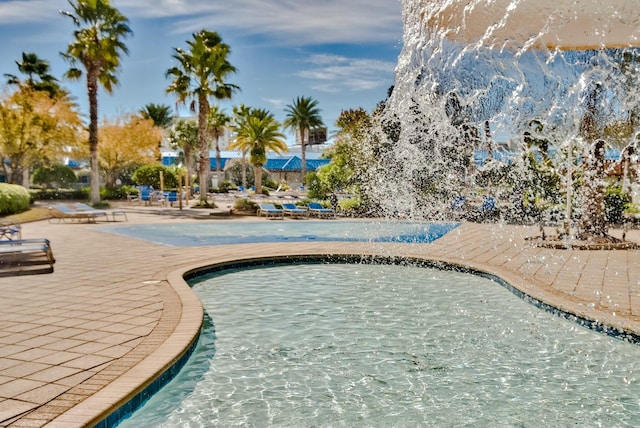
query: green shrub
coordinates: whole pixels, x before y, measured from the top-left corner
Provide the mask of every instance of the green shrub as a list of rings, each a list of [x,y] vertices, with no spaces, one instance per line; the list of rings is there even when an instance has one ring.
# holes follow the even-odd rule
[[[343,211],[347,213],[351,213],[355,214],[359,212],[362,206],[362,201],[357,198],[346,198],[338,201],[338,207]]]
[[[326,199],[328,194],[328,190],[323,184],[318,174],[311,172],[306,175],[305,180],[305,184],[307,191],[308,196],[311,198],[321,200]]]
[[[102,200],[126,200],[128,194],[137,194],[137,190],[133,187],[129,186],[123,186],[115,188],[100,188],[100,196]]]
[[[228,180],[224,180],[220,185],[218,188],[218,192],[221,193],[228,193],[232,189],[237,189],[237,187],[235,184]]]
[[[31,199],[29,191],[23,187],[18,185],[5,183],[0,183],[0,215],[7,215],[16,214],[25,211],[29,208]]]
[[[55,164],[50,166],[37,168],[32,175],[32,181],[36,184],[42,185],[46,188],[58,187],[59,188],[69,188],[73,184],[78,182],[78,178],[71,168],[62,164]]]
[[[84,200],[89,199],[89,187],[84,187],[79,189],[53,189],[31,190],[31,195],[34,200]]]
[[[236,200],[233,207],[233,210],[237,211],[248,212],[257,212],[258,206],[258,205],[250,200],[245,198],[241,198]]]
[[[176,174],[174,170],[162,165],[152,164],[148,164],[140,167],[135,170],[132,176],[132,180],[138,185],[152,186],[156,189],[160,189],[160,172],[162,171],[163,174],[164,188],[177,188],[178,182]]]
[[[606,193],[604,199],[606,222],[614,224],[622,223],[623,218],[622,215],[625,210],[630,204],[630,200],[629,196],[622,192],[621,187],[611,187],[606,190]]]

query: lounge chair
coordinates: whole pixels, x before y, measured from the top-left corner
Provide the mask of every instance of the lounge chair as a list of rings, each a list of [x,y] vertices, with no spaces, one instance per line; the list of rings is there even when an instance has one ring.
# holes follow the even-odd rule
[[[454,218],[458,220],[462,219],[466,216],[467,208],[467,198],[464,196],[457,196],[451,203],[449,210],[450,215]]]
[[[59,222],[64,222],[68,220],[72,221],[85,221],[91,223],[95,223],[97,218],[106,214],[98,212],[100,210],[88,211],[82,211],[74,209],[64,204],[56,204],[49,207],[49,222],[55,219]]]
[[[0,241],[0,276],[42,273],[50,273],[54,270],[53,266],[55,261],[49,240],[45,239],[19,239],[13,240]]]
[[[452,202],[450,208],[453,211],[461,211],[465,209],[466,201],[466,197],[464,196],[457,196]]]
[[[265,217],[284,218],[284,213],[282,209],[277,209],[274,204],[264,203],[260,203],[257,214],[259,218],[263,214]]]
[[[116,216],[124,217],[124,221],[128,221],[126,211],[118,209],[114,209],[102,210],[96,209],[84,203],[72,203],[72,208],[77,211],[90,213],[93,212],[99,216],[104,215],[107,221],[117,221]]]
[[[164,201],[169,203],[170,206],[173,207],[173,203],[178,202],[178,192],[172,191],[170,192],[165,192],[164,197]]]
[[[484,197],[484,199],[480,207],[470,214],[469,219],[473,221],[481,222],[487,220],[493,219],[498,216],[498,210],[496,206],[496,201],[495,197],[491,196]]]
[[[309,202],[307,205],[310,217],[311,216],[324,217],[328,217],[335,216],[335,210],[328,208],[324,208],[320,203],[314,202]]]
[[[309,213],[307,209],[301,208],[292,203],[283,203],[282,206],[284,215],[288,215],[292,217],[308,217]]]
[[[4,239],[8,240],[12,240],[21,239],[21,227],[20,223],[11,219],[5,219],[2,221],[0,221],[0,240]]]

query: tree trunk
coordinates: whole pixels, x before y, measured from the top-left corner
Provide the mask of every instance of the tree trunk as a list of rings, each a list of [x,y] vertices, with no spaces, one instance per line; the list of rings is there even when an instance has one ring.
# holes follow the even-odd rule
[[[198,102],[199,106],[198,129],[199,166],[200,205],[207,205],[207,197],[209,186],[208,184],[210,168],[209,150],[208,129],[207,118],[209,114],[209,104],[205,94],[200,94]]]
[[[303,128],[304,129],[300,129],[301,135],[301,177],[302,185],[305,185],[306,167],[306,142],[307,130]]]
[[[222,182],[220,178],[221,178],[221,155],[218,141],[220,137],[216,136],[216,175],[217,185],[219,189],[220,187]]]
[[[255,190],[255,194],[261,194],[262,192],[262,166],[260,165],[254,165],[254,174]]]
[[[100,181],[98,158],[99,154],[98,149],[98,106],[97,93],[98,89],[97,80],[97,71],[91,70],[87,70],[87,86],[89,102],[89,113],[90,117],[89,128],[90,173],[90,201],[93,205],[100,203]]]
[[[21,184],[24,188],[29,189],[30,189],[30,179],[29,168],[24,168],[22,172],[22,182]]]
[[[242,186],[245,191],[247,188],[247,177],[246,170],[247,166],[246,157],[246,153],[242,152],[242,159],[241,163],[242,167],[241,172],[241,176]]]
[[[578,226],[577,238],[585,240],[596,237],[603,237],[607,235],[604,201],[605,188],[604,177],[604,160],[605,142],[602,140],[598,140],[590,148],[585,164],[583,195],[583,211]]]
[[[491,133],[490,124],[488,120],[486,120],[484,124],[484,129],[486,142],[487,152],[487,159],[492,161],[493,157],[493,147]]]

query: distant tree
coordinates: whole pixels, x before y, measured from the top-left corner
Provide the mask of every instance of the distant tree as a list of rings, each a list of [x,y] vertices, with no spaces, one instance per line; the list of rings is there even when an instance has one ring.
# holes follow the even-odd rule
[[[236,135],[234,141],[230,144],[230,148],[238,149],[249,152],[249,161],[254,166],[255,188],[255,193],[261,193],[262,189],[262,167],[267,161],[266,153],[270,150],[279,153],[286,152],[288,148],[284,139],[285,136],[279,131],[280,125],[272,114],[262,115],[263,110],[256,110],[255,114],[247,116],[242,124],[238,125],[234,128]]]
[[[61,94],[52,98],[47,92],[23,86],[5,99],[0,100],[0,158],[4,160],[0,165],[9,182],[20,184],[28,188],[28,172],[33,165],[48,165],[55,162],[64,154],[64,150],[78,146],[82,138],[80,131],[82,123],[79,115],[66,95]]]
[[[235,73],[236,69],[228,60],[230,49],[216,32],[203,30],[193,34],[193,40],[187,41],[190,50],[175,48],[173,57],[179,64],[167,70],[166,75],[173,80],[166,91],[176,95],[179,103],[185,103],[188,99],[192,100],[190,110],[198,114],[198,136],[199,158],[200,192],[200,205],[207,205],[208,180],[210,168],[209,150],[210,144],[208,128],[208,121],[210,109],[210,96],[216,100],[230,99],[239,87],[226,81],[229,75]]]
[[[46,167],[40,167],[35,170],[32,176],[32,181],[36,184],[40,184],[47,188],[53,188],[55,186],[62,188],[67,188],[78,181],[76,174],[69,166],[57,163]]]
[[[306,148],[309,131],[324,126],[323,122],[320,115],[320,110],[317,106],[319,102],[310,97],[299,97],[294,100],[292,104],[286,106],[285,110],[286,114],[286,118],[283,124],[285,128],[293,131],[294,133],[299,132],[301,140],[301,173],[303,181],[306,174]]]
[[[139,114],[145,119],[149,119],[153,121],[154,125],[160,128],[165,129],[171,126],[173,119],[173,114],[170,106],[162,104],[149,103],[139,110]]]
[[[155,158],[155,151],[161,132],[150,119],[145,119],[138,115],[129,114],[113,121],[104,120],[101,125],[100,167],[103,173],[106,187],[115,187],[117,180],[124,171],[130,170],[137,165],[154,162]]]
[[[175,168],[169,168],[165,166],[157,164],[148,164],[139,167],[135,170],[132,176],[132,181],[138,185],[152,186],[158,190],[160,187],[160,179],[161,171],[164,178],[165,187],[174,188],[178,186],[178,182],[177,180]]]
[[[162,130],[162,134],[161,139],[158,143],[157,154],[158,161],[162,161],[161,147],[162,143],[162,139],[164,136],[164,131],[170,127],[173,121],[173,114],[170,106],[159,104],[149,103],[139,110],[139,113],[143,118],[152,120],[155,126]]]
[[[73,11],[61,11],[62,14],[71,18],[75,26],[74,37],[62,55],[69,62],[71,67],[65,74],[66,78],[77,80],[82,77],[82,71],[77,65],[81,65],[85,70],[89,107],[89,144],[91,175],[90,201],[95,204],[100,202],[100,189],[98,155],[99,146],[98,133],[98,85],[102,86],[106,92],[111,93],[118,82],[116,75],[121,65],[120,60],[121,54],[128,54],[128,49],[123,40],[132,34],[128,24],[128,19],[110,4],[109,0],[68,0]]]
[[[191,180],[196,151],[198,147],[198,126],[196,122],[191,120],[179,120],[169,132],[167,137],[170,145],[174,150],[180,150],[182,158],[186,171],[186,176]]]
[[[7,83],[11,85],[25,85],[37,91],[45,91],[52,97],[66,92],[60,86],[58,80],[49,73],[50,67],[48,62],[40,58],[34,53],[28,53],[22,52],[22,61],[16,61],[19,71],[23,74],[27,76],[26,80],[21,80],[18,76],[11,74],[4,74],[7,79]]]
[[[355,194],[358,190],[355,185],[358,180],[368,168],[370,161],[364,151],[364,144],[371,133],[372,125],[371,116],[362,108],[342,111],[335,123],[337,129],[335,133],[334,144],[326,153],[331,160],[330,164],[323,167],[317,172],[318,177],[323,183],[325,187],[333,192],[339,189],[354,187],[349,190]]]
[[[219,144],[219,140],[224,134],[225,129],[229,125],[231,118],[222,110],[217,107],[219,106],[213,106],[209,112],[208,121],[208,127],[211,137],[215,143],[216,159],[216,172],[218,185],[222,184],[221,175],[221,153]]]
[[[252,109],[256,114],[255,110],[243,104],[240,105],[233,107],[233,114],[232,121],[235,127],[241,127],[242,125],[252,113]],[[241,172],[241,184],[243,188],[247,188],[247,183],[248,179],[247,174],[247,164],[246,159],[247,151],[242,149],[241,154],[242,152],[241,165],[242,165]]]

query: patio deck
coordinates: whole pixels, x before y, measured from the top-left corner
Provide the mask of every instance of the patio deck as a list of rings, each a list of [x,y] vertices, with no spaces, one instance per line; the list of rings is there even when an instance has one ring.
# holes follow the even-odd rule
[[[69,428],[95,425],[129,399],[181,354],[197,334],[202,320],[202,306],[181,278],[183,273],[198,266],[244,258],[304,254],[349,254],[394,255],[438,260],[466,266],[496,275],[522,291],[555,307],[629,331],[640,334],[640,251],[571,251],[536,248],[523,238],[539,233],[535,228],[489,224],[465,224],[432,244],[378,244],[317,242],[276,244],[269,243],[203,247],[171,247],[97,231],[92,224],[51,224],[46,221],[24,224],[22,233],[25,238],[45,237],[51,240],[57,260],[53,274],[0,278],[0,427],[44,426]],[[211,217],[206,220],[168,214],[149,208],[128,211],[129,223],[165,223],[233,220]],[[626,237],[640,243],[640,231],[631,231]],[[258,221],[255,217],[232,221]]]

